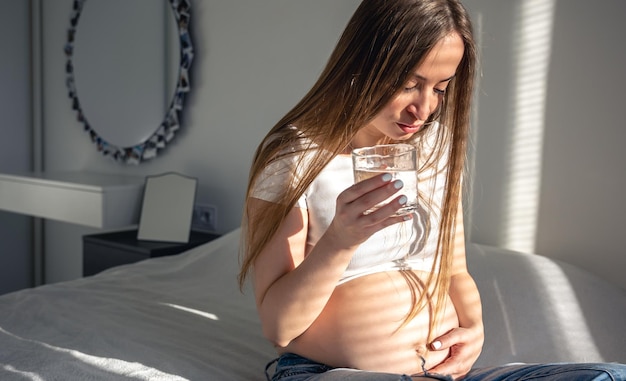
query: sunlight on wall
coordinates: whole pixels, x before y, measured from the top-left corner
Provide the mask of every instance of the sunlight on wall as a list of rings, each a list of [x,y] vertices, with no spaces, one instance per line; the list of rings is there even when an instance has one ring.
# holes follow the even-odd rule
[[[535,252],[535,246],[540,186],[544,123],[544,113],[551,46],[551,35],[555,0],[528,0],[520,3],[519,17],[514,44],[516,48],[516,66],[515,73],[513,125],[509,169],[510,179],[506,189],[507,195],[506,229],[504,239],[505,247],[514,250],[526,252]]]
[[[468,140],[466,168],[466,173],[463,198],[464,212],[464,222],[465,226],[473,226],[474,199],[472,196],[474,192],[476,164],[476,150],[477,134],[479,123],[479,105],[482,74],[482,69],[479,67],[475,77],[475,83],[474,92],[472,100],[473,106],[471,109],[470,122],[470,135]],[[477,13],[474,17],[473,23],[475,35],[476,46],[480,49],[483,45],[482,37],[484,28],[483,29],[484,22],[482,13]],[[472,235],[473,229],[466,229],[465,234],[467,242],[472,242]]]

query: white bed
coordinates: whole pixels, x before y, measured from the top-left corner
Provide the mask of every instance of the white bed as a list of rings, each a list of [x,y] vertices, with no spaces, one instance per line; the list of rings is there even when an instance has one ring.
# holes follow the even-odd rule
[[[275,357],[273,349],[262,337],[250,289],[241,295],[235,281],[238,263],[237,253],[239,231],[235,230],[219,239],[176,256],[156,258],[131,265],[114,268],[92,277],[20,291],[0,297],[0,380],[264,380],[263,371],[266,363]],[[576,268],[535,255],[515,253],[478,245],[468,245],[468,261],[482,294],[486,329],[486,345],[477,365],[512,362],[555,361],[626,361],[626,332],[623,327],[626,310],[626,293]]]

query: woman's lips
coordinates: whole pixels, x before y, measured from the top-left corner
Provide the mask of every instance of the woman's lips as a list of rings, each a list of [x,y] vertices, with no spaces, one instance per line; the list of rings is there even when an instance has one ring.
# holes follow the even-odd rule
[[[423,124],[417,125],[411,125],[400,123],[396,123],[400,129],[404,132],[408,134],[412,134],[418,132],[422,125]]]

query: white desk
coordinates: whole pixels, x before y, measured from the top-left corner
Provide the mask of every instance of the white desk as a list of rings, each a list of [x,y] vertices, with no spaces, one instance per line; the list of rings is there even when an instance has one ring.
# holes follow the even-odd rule
[[[42,173],[0,174],[0,210],[7,211],[98,228],[108,228],[121,227],[138,224],[144,185],[145,181],[143,177],[85,172],[42,172]]]

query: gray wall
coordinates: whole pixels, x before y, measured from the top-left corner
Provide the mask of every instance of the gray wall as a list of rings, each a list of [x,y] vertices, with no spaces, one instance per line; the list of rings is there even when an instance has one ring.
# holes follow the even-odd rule
[[[79,126],[65,94],[63,45],[65,41],[72,0],[58,0],[43,3],[44,52],[45,144],[46,170],[85,170],[144,175],[176,170],[199,179],[197,202],[218,205],[218,227],[221,232],[232,230],[240,224],[242,205],[250,160],[259,140],[276,121],[303,96],[321,71],[340,34],[359,1],[309,0],[247,0],[227,1],[199,0],[191,1],[192,11],[191,20],[196,54],[191,77],[192,92],[187,101],[183,129],[159,158],[136,167],[123,166],[103,157],[97,152]],[[94,230],[69,224],[47,221],[45,227],[46,239],[47,281],[52,282],[80,276],[81,269],[81,236]]]
[[[31,138],[30,79],[30,52],[29,1],[20,1],[0,0],[0,49],[3,53],[0,63],[0,172],[10,172],[29,171],[31,167],[31,153],[30,144]],[[31,218],[11,213],[0,211],[0,294],[31,286]]]
[[[624,86],[624,49],[614,47],[622,34],[619,16],[624,14],[626,3],[619,0],[586,1],[582,0],[557,1],[551,10],[536,8],[523,17],[523,6],[550,2],[483,0],[465,0],[477,22],[482,53],[482,71],[474,118],[475,176],[468,183],[473,191],[468,204],[468,233],[472,241],[501,247],[520,248],[574,263],[626,288],[622,270],[626,265],[621,236],[626,205],[617,194],[626,185],[624,161],[618,154],[617,146],[626,136],[619,100]],[[44,61],[45,162],[47,170],[86,170],[144,175],[173,170],[200,178],[198,202],[217,204],[220,231],[225,232],[239,225],[248,166],[257,142],[274,122],[300,98],[319,73],[346,22],[360,1],[308,0],[228,1],[192,0],[193,37],[197,52],[192,75],[192,95],[188,98],[184,129],[160,157],[135,168],[121,165],[100,156],[80,129],[65,94],[63,47],[71,4],[70,0],[43,3]],[[56,222],[46,222],[47,280],[56,281],[81,276],[81,235],[93,230]],[[534,27],[545,32],[541,43],[533,36],[528,47],[519,32],[536,17],[542,22]],[[529,68],[537,52],[546,59],[540,63],[538,79]],[[535,135],[525,135],[529,122]],[[522,156],[518,150],[525,149],[533,156]]]

